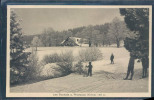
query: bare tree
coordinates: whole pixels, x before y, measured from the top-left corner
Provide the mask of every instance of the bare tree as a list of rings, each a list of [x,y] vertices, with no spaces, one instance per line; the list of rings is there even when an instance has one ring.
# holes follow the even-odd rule
[[[40,40],[36,35],[33,39],[31,45],[32,43],[32,46],[36,47],[36,51],[37,51],[37,47],[41,45],[41,41]]]
[[[47,46],[51,46],[52,41],[52,37],[54,33],[55,35],[55,30],[54,32],[53,28],[48,28],[44,29],[41,35],[41,37],[40,37],[42,42],[45,47]]]
[[[99,37],[100,35],[100,31],[98,30],[94,30],[92,31],[92,35],[91,39],[93,44],[97,47],[100,39]]]
[[[118,17],[114,18],[110,26],[109,30],[109,34],[110,38],[114,39],[117,45],[117,48],[121,47],[120,46],[120,41],[123,40],[126,34],[127,30],[125,23],[118,18],[116,18]]]

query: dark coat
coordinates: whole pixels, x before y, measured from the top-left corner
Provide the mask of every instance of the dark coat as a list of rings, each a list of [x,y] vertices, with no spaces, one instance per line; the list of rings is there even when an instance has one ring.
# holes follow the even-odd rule
[[[93,66],[92,65],[88,65],[88,70],[92,70]]]
[[[110,60],[113,60],[114,59],[114,55],[112,54],[110,58]]]

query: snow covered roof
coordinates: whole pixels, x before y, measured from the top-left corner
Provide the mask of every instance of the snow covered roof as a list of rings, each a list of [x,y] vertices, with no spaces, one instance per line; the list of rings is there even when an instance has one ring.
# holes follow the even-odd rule
[[[80,45],[82,44],[78,42],[82,39],[81,38],[75,37],[68,37],[71,39],[78,45]]]
[[[81,39],[86,40],[86,39],[75,37],[68,37],[68,38],[64,40],[60,43],[62,44],[67,41],[67,39],[70,39],[78,45],[81,45],[80,41]]]

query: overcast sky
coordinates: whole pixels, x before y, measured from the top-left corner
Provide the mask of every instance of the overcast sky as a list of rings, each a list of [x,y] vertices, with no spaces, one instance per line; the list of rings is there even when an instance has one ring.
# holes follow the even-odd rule
[[[12,8],[16,13],[17,14],[19,19],[22,19],[21,26],[23,29],[24,34],[30,35],[31,34],[40,34],[44,28],[47,28],[52,27],[54,30],[59,31],[66,30],[72,28],[83,26],[94,25],[99,24],[97,25],[103,24],[107,22],[110,22],[114,19],[112,18],[119,17],[122,21],[123,19],[124,18],[120,16],[119,9],[115,8],[110,9],[108,8],[89,8],[85,9],[81,8],[68,8],[70,9],[64,8],[40,8],[42,9],[34,8],[14,8],[14,9]]]

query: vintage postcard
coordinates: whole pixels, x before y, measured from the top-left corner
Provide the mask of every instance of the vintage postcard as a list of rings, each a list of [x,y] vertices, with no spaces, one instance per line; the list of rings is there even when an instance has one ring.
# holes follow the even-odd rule
[[[151,76],[152,68],[151,70],[152,34],[152,6],[149,5],[145,6],[138,5],[134,6],[126,6],[92,5],[8,5],[7,8],[7,70],[6,74],[7,78],[6,83],[6,97],[151,97]]]

